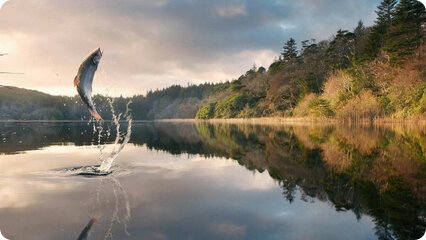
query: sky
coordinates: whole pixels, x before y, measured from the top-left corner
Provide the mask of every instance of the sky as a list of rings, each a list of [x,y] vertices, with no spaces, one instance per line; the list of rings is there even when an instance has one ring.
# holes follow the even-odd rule
[[[56,95],[75,95],[76,91],[73,85],[73,80],[82,61],[95,48],[100,47],[105,51],[94,80],[93,92],[113,96],[143,94],[150,90],[160,89],[175,84],[183,85],[210,82],[219,82],[238,78],[254,65],[268,67],[271,62],[279,56],[285,41],[292,37],[299,42],[306,39],[328,40],[339,28],[352,30],[360,19],[367,25],[372,25],[376,16],[374,11],[381,0],[186,0],[11,0],[4,3],[0,10],[0,52],[9,54],[0,57],[0,72],[14,72],[25,73],[16,75],[0,74],[0,85],[8,85],[37,90]]]

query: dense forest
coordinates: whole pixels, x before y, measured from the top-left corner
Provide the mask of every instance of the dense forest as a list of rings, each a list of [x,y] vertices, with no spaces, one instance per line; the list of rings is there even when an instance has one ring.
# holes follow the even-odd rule
[[[237,79],[217,84],[208,83],[184,87],[175,85],[167,88],[148,92],[145,96],[139,95],[127,98],[113,98],[113,104],[116,111],[124,112],[129,101],[134,119],[195,118],[203,119],[216,118],[284,117],[308,117],[335,118],[347,120],[372,119],[378,117],[407,118],[424,118],[426,113],[426,62],[424,58],[426,51],[426,11],[422,3],[414,0],[383,0],[376,10],[377,18],[373,26],[366,27],[361,20],[352,31],[340,29],[328,40],[318,41],[314,39],[304,40],[299,44],[292,38],[285,42],[282,54],[267,68],[254,66]],[[54,120],[63,119],[76,120],[89,118],[89,114],[78,97],[53,96],[34,91],[9,87],[0,87],[0,119],[47,119]],[[107,120],[112,116],[107,97],[96,95],[94,99],[101,115]]]

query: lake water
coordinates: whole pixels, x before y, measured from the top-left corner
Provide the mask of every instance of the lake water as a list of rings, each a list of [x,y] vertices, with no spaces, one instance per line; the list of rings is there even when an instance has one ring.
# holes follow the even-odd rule
[[[89,239],[287,239],[291,240],[318,239],[330,240],[337,239],[359,240],[378,239],[416,239],[422,236],[426,227],[425,199],[426,195],[426,130],[418,127],[324,126],[270,126],[194,123],[133,123],[131,140],[115,160],[111,175],[103,176],[83,176],[74,174],[72,167],[98,165],[101,147],[105,153],[112,150],[115,132],[104,136],[98,144],[98,136],[93,131],[93,123],[0,123],[0,231],[10,240],[77,239],[90,220],[96,218]],[[108,122],[104,128],[113,128]]]

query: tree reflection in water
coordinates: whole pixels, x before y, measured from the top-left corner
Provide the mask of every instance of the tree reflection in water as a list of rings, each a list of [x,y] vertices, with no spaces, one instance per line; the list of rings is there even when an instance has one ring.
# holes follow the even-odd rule
[[[356,126],[274,126],[190,123],[135,123],[133,129],[133,133],[130,143],[138,145],[146,145],[149,149],[162,150],[174,154],[199,154],[206,157],[216,156],[232,159],[251,171],[268,172],[270,176],[278,182],[283,190],[283,197],[290,203],[300,194],[300,198],[305,201],[325,201],[331,203],[337,211],[352,211],[358,220],[364,215],[369,215],[374,219],[376,236],[380,239],[419,239],[423,234],[426,227],[425,218],[426,174],[426,135],[424,127],[406,127],[398,126],[389,127]],[[0,147],[0,154],[14,154],[22,151],[41,148],[45,146],[63,144],[86,145],[97,144],[97,136],[92,136],[91,125],[75,123],[45,124],[42,127],[24,123],[8,123],[0,125],[3,141]],[[116,180],[105,178],[113,187],[116,203],[124,202],[122,216],[118,218],[117,205],[113,208],[111,224],[122,223],[125,229],[130,216],[127,197],[124,190]],[[102,143],[111,141],[115,136],[104,137]]]

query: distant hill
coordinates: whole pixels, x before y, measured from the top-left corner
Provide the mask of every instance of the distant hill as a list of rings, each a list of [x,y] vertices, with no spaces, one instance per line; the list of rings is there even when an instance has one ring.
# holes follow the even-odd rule
[[[194,86],[185,87],[177,86],[173,86],[160,90],[152,91],[148,92],[146,96],[139,95],[126,98],[121,97],[111,98],[114,108],[117,113],[124,113],[128,102],[133,101],[130,106],[134,120],[141,120],[165,118],[194,118],[198,109],[199,104],[202,99],[208,99],[209,96],[228,87],[229,83],[221,84],[211,84],[207,83]],[[79,120],[90,119],[90,115],[78,96],[71,97],[63,96],[55,96],[37,91],[9,86],[0,86],[0,120]],[[106,96],[95,95],[94,100],[98,110],[104,119],[112,119],[111,108]]]
[[[84,116],[83,109],[76,102],[77,98],[71,97],[53,96],[42,92],[9,86],[0,86],[0,119],[5,120],[11,119],[18,120],[47,120],[70,119],[79,119],[81,118],[76,116]]]

